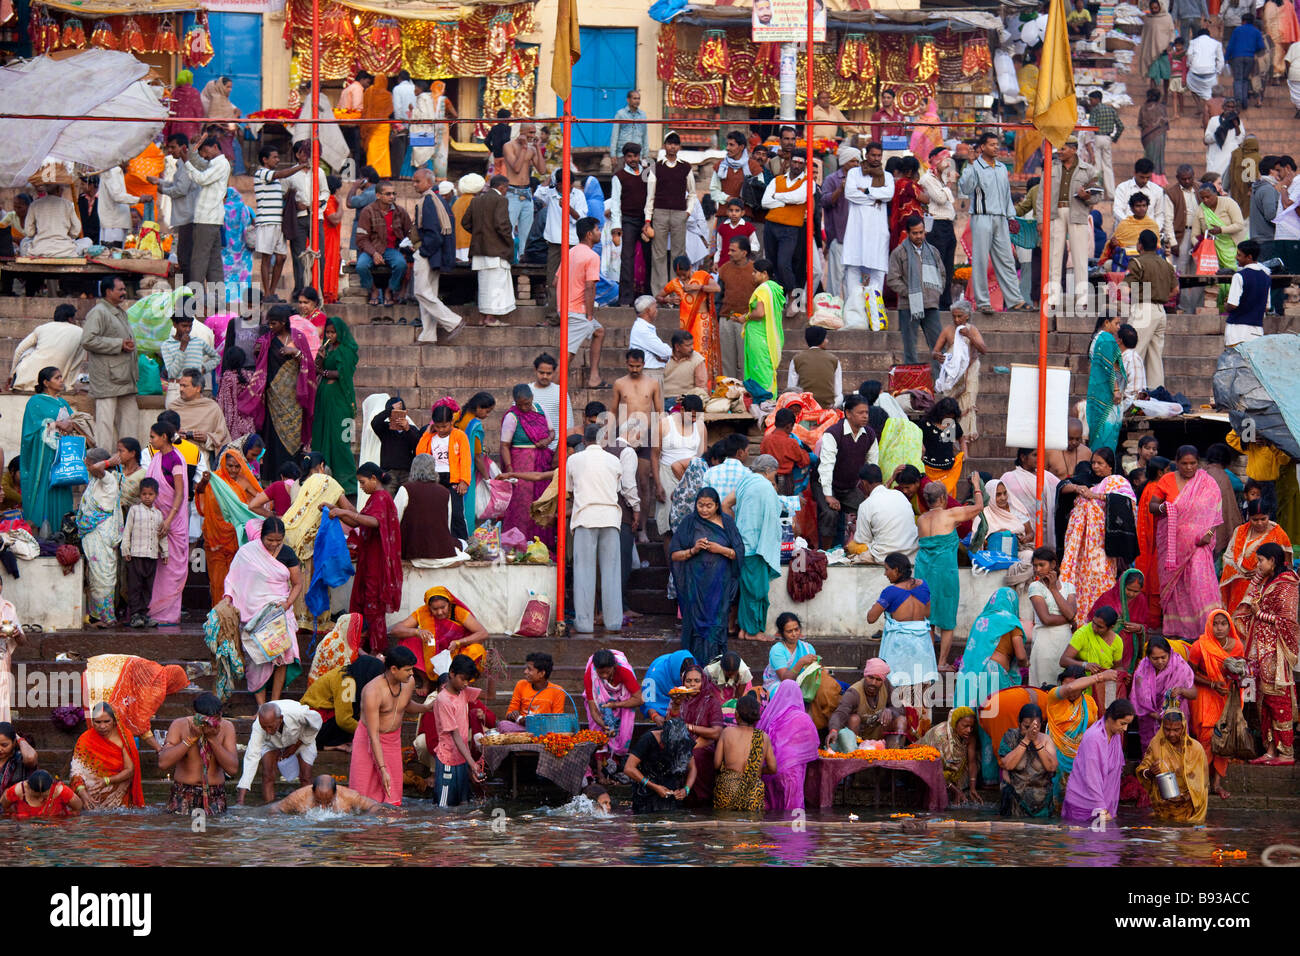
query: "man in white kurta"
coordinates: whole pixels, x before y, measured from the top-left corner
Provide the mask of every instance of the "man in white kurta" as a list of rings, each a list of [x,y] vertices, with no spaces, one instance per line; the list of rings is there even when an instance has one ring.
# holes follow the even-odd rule
[[[894,197],[894,181],[891,174],[882,169],[883,150],[879,143],[871,143],[864,149],[864,164],[850,170],[845,181],[844,198],[850,205],[843,246],[844,282],[844,312],[846,323],[850,316],[865,316],[866,308],[862,284],[864,269],[867,277],[867,289],[872,292],[881,292],[888,266],[889,242],[888,202]],[[855,324],[867,325],[865,318]]]
[[[75,257],[81,255],[92,242],[80,239],[82,228],[76,208],[70,201],[62,197],[57,186],[52,186],[47,194],[38,196],[30,205],[22,227],[26,237],[20,250],[23,255],[35,257]]]
[[[39,370],[50,366],[58,368],[66,380],[70,381],[86,358],[81,343],[82,328],[74,322],[76,309],[69,305],[60,305],[55,312],[55,320],[36,326],[15,348],[11,375],[12,389],[21,392],[35,392]]]

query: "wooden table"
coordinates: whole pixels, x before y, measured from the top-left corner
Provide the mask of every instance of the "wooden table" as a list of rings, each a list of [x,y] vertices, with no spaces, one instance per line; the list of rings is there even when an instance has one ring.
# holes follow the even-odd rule
[[[888,760],[819,758],[807,766],[805,778],[805,802],[807,806],[825,808],[833,805],[835,790],[841,781],[862,770],[875,768],[908,772],[918,777],[927,790],[926,809],[933,813],[948,807],[947,787],[943,775],[943,766],[941,760]]]

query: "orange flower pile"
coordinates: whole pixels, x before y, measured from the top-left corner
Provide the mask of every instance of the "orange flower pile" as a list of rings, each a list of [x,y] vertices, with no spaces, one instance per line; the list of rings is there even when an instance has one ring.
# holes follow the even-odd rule
[[[818,756],[827,759],[846,759],[876,761],[937,761],[941,758],[937,748],[926,746],[906,749],[892,749],[860,750],[849,753],[841,753],[824,750],[818,750]]]
[[[593,730],[583,730],[576,733],[553,733],[540,736],[535,738],[535,742],[540,744],[550,753],[557,758],[563,758],[578,744],[594,742],[601,746],[609,739],[605,733]]]

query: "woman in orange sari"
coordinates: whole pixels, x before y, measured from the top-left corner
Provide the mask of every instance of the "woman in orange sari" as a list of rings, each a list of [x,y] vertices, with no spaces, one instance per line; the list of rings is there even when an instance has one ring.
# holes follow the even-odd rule
[[[437,675],[429,672],[432,659],[444,650],[449,650],[453,656],[462,653],[474,657],[475,645],[481,645],[487,638],[487,631],[477,620],[469,609],[445,587],[435,586],[425,592],[423,605],[391,629],[392,639],[409,648],[416,656],[418,670],[431,680]]]
[[[340,236],[342,216],[342,211],[337,194],[342,186],[342,181],[338,176],[327,176],[327,186],[330,194],[325,209],[322,243],[323,268],[321,278],[321,292],[325,304],[337,303],[341,260],[341,241]]]
[[[1125,496],[1128,508],[1134,506],[1136,498],[1127,479],[1114,473],[1115,457],[1112,449],[1104,447],[1094,451],[1091,461],[1092,473],[1100,480],[1090,487],[1066,481],[1059,488],[1067,493],[1072,491],[1078,495],[1070,514],[1060,562],[1060,577],[1074,586],[1078,609],[1091,609],[1102,595],[1115,585],[1117,573],[1116,559],[1107,556],[1105,548],[1108,496],[1114,494]]]
[[[1157,482],[1148,510],[1156,517],[1155,530],[1160,567],[1162,631],[1165,637],[1195,641],[1202,632],[1207,611],[1219,605],[1220,595],[1212,552],[1216,528],[1223,523],[1221,491],[1213,478],[1199,466],[1199,453],[1194,446],[1184,445],[1176,453],[1176,471],[1164,476]]]
[[[1134,565],[1143,574],[1143,593],[1147,600],[1149,629],[1158,631],[1161,626],[1159,564],[1155,532],[1155,517],[1149,508],[1156,490],[1156,484],[1169,466],[1168,460],[1156,455],[1146,466],[1147,483],[1143,487],[1138,503],[1136,521],[1139,549],[1139,554]]]
[[[104,701],[111,705],[124,736],[141,738],[156,750],[162,750],[163,742],[153,736],[151,723],[168,695],[178,693],[190,684],[185,669],[178,665],[161,665],[149,659],[132,655],[106,654],[93,656],[87,660],[82,680],[83,699],[89,707]]]
[[[222,452],[217,471],[207,473],[195,486],[195,506],[203,521],[203,536],[212,603],[219,604],[224,594],[225,579],[232,561],[241,544],[236,528],[243,528],[248,521],[260,517],[242,505],[246,505],[262,492],[262,488],[240,451],[232,446]]]
[[[1292,545],[1284,530],[1270,516],[1262,501],[1258,499],[1246,502],[1247,523],[1238,526],[1224,553],[1220,589],[1223,607],[1231,614],[1244,596],[1254,575],[1257,549],[1263,544],[1272,543],[1279,545],[1285,552],[1291,553]]]
[[[722,373],[719,332],[714,311],[714,294],[722,290],[705,269],[692,272],[689,260],[684,256],[680,256],[673,262],[676,278],[670,281],[656,298],[662,304],[679,306],[680,327],[692,334],[694,350],[704,357],[710,384]]]
[[[113,707],[101,701],[91,709],[91,727],[79,737],[72,756],[70,775],[73,789],[89,809],[112,809],[126,806],[144,807],[140,761],[132,734],[124,728]]]
[[[1199,692],[1197,697],[1191,700],[1191,731],[1200,742],[1210,760],[1212,768],[1212,788],[1222,799],[1230,796],[1223,785],[1228,765],[1228,758],[1215,756],[1212,752],[1213,728],[1223,714],[1230,693],[1241,694],[1238,679],[1223,666],[1229,658],[1244,658],[1244,647],[1228,612],[1222,609],[1215,609],[1209,614],[1204,632],[1191,647],[1188,656]]]
[[[374,168],[382,180],[392,177],[389,140],[391,123],[370,122],[361,124],[361,134],[366,156],[366,164]],[[391,119],[393,110],[393,98],[388,89],[388,80],[384,74],[375,75],[371,86],[365,90],[363,98],[362,120],[380,120]]]

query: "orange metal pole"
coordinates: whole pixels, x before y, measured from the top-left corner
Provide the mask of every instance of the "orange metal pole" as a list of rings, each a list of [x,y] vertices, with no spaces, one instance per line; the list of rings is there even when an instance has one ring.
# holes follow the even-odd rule
[[[1035,538],[1035,546],[1042,546],[1044,533],[1044,509],[1043,496],[1045,483],[1047,372],[1048,311],[1051,256],[1050,225],[1055,209],[1051,191],[1052,149],[1051,142],[1045,138],[1043,142],[1044,152],[1044,164],[1040,190],[1044,214],[1041,218],[1042,230],[1042,262],[1041,266],[1038,365],[1036,487],[1036,504],[1037,508]]]
[[[558,357],[558,382],[561,389],[560,407],[557,415],[558,449],[558,479],[560,492],[558,496],[556,561],[557,567],[556,634],[565,635],[565,600],[567,521],[566,495],[567,483],[567,411],[569,399],[568,376],[569,372],[568,325],[567,310],[570,284],[568,235],[570,216],[572,114],[570,97],[564,101],[562,124],[561,222],[561,246],[559,276],[557,288],[557,310],[560,322],[560,353]],[[572,80],[572,69],[570,64],[570,85]]]
[[[310,270],[306,270],[307,282],[319,292],[321,283],[317,279],[317,269],[320,262],[320,248],[319,191],[318,184],[320,160],[319,123],[320,71],[320,0],[312,0],[312,41],[311,114],[313,121],[311,139],[311,154],[309,187],[311,194],[309,205],[310,216],[309,241],[312,257]]]
[[[815,253],[814,218],[814,152],[813,148],[814,64],[814,11],[813,0],[807,1],[806,86],[806,116],[807,124],[805,128],[806,158],[805,176],[806,192],[806,273],[807,287],[805,305],[805,315],[809,317],[813,314],[813,300],[816,282],[814,273]]]

